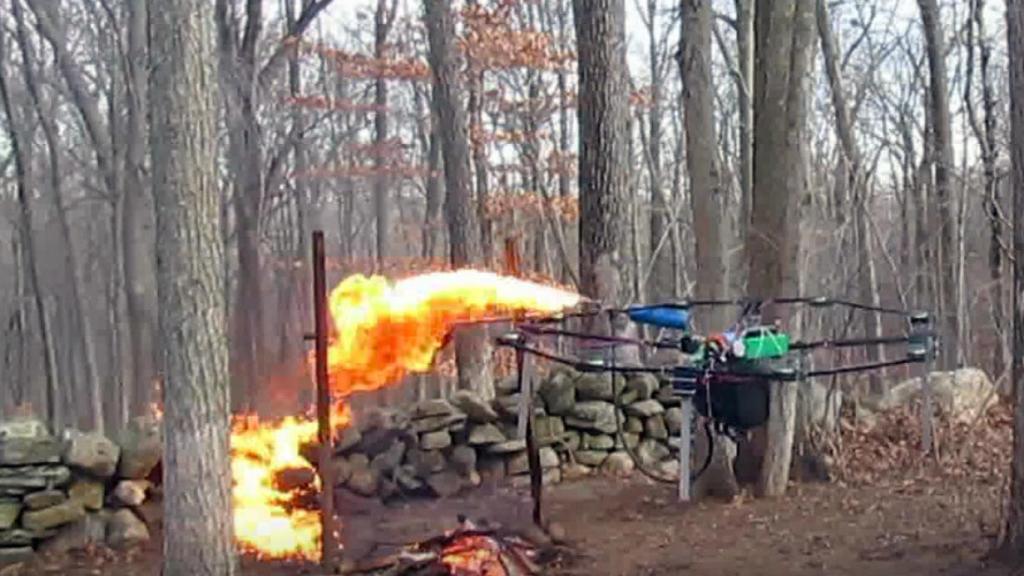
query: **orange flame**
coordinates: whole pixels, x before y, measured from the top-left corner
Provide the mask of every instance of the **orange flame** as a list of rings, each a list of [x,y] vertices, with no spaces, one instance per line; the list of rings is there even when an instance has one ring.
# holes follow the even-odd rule
[[[355,275],[346,279],[331,292],[329,304],[336,334],[328,349],[328,365],[334,391],[344,396],[357,391],[376,390],[399,380],[410,372],[421,372],[430,368],[435,355],[456,323],[483,319],[496,315],[524,312],[555,313],[580,304],[580,296],[558,288],[478,270],[459,270],[446,272],[433,272],[402,279],[390,285],[384,277]]]
[[[314,466],[300,452],[301,446],[317,441],[317,420],[309,416],[287,417],[275,422],[261,422],[254,416],[238,416],[234,419],[231,440],[235,537],[241,547],[261,557],[319,559],[321,528],[318,511],[293,507],[301,493],[301,488],[284,489],[275,484],[279,472],[294,469],[314,470]],[[332,409],[331,422],[333,427],[347,426],[352,419],[347,405],[337,404]],[[318,476],[314,476],[313,487],[317,492],[321,488]]]
[[[375,390],[394,383],[410,372],[427,371],[455,323],[517,312],[558,312],[579,303],[580,296],[560,289],[486,272],[464,270],[417,275],[390,284],[384,277],[355,275],[346,279],[331,292],[329,305],[335,333],[328,350],[328,362],[334,396],[340,399],[356,391]],[[263,558],[296,558],[319,560],[321,527],[318,511],[294,507],[303,489],[277,486],[278,474],[288,469],[315,470],[312,464],[301,454],[300,447],[317,439],[317,421],[311,415],[285,418],[275,422],[261,422],[254,415],[234,418],[231,440],[235,535],[240,547]],[[345,426],[352,422],[348,406],[340,401],[332,411],[332,427]],[[314,479],[312,489],[320,491],[319,478]]]

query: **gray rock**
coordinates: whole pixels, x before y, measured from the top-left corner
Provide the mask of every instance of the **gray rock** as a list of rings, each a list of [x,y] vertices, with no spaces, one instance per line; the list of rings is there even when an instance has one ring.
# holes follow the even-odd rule
[[[534,418],[534,433],[535,437],[540,444],[550,444],[562,439],[565,432],[564,420],[560,417],[554,416],[543,416]]]
[[[627,452],[612,452],[601,465],[601,473],[605,475],[616,477],[625,477],[631,475],[635,468],[635,463]]]
[[[566,424],[571,427],[589,430],[595,430],[607,434],[615,433],[617,428],[615,405],[607,402],[590,400],[579,402],[574,406],[571,416],[566,417]]]
[[[12,498],[21,499],[31,490],[24,488],[0,488],[0,499],[7,498]]]
[[[645,373],[632,375],[628,380],[626,387],[627,391],[635,391],[638,400],[651,400],[660,388],[660,383],[654,374]]]
[[[580,432],[576,430],[566,430],[564,437],[564,446],[571,451],[575,451],[580,449],[582,445],[582,437]]]
[[[413,466],[417,473],[421,478],[425,478],[434,473],[444,470],[447,464],[442,451],[415,449],[410,451],[409,458],[409,463]]]
[[[475,471],[477,458],[476,452],[472,447],[461,445],[453,448],[449,456],[449,460],[456,471],[467,477],[471,472]]]
[[[62,503],[67,500],[67,496],[61,490],[43,490],[45,491],[34,492],[25,496],[23,502],[28,510],[37,510],[54,506]]]
[[[452,441],[450,433],[445,429],[435,431],[426,433],[420,436],[420,447],[425,450],[439,450],[447,447],[451,445]]]
[[[666,410],[664,416],[665,424],[670,435],[678,435],[682,427],[683,415],[682,407],[671,407]]]
[[[571,375],[563,371],[556,371],[547,379],[540,384],[538,392],[545,402],[548,413],[555,415],[564,415],[571,411],[576,401],[576,387]]]
[[[410,416],[413,420],[428,417],[445,416],[458,413],[455,407],[447,400],[438,398],[422,401],[416,404],[411,411]]]
[[[575,480],[584,478],[593,474],[593,468],[579,463],[567,463],[562,466],[562,478],[565,480]]]
[[[679,461],[675,459],[669,459],[659,462],[655,467],[662,476],[669,477],[678,476]]]
[[[107,513],[90,513],[78,521],[62,526],[56,531],[56,535],[41,542],[39,548],[41,552],[48,554],[63,554],[74,551],[84,550],[97,545],[105,543],[107,528],[111,515]]]
[[[469,432],[468,443],[473,446],[480,446],[504,443],[507,439],[498,427],[493,424],[481,424],[472,427]]]
[[[107,544],[116,549],[122,549],[149,541],[150,535],[148,528],[144,522],[138,518],[132,510],[125,508],[117,511],[111,515],[107,528]]]
[[[102,509],[105,495],[105,487],[102,482],[87,478],[77,478],[73,482],[68,490],[69,499],[80,503],[86,510],[97,511]]]
[[[493,454],[508,454],[526,450],[526,443],[525,439],[516,439],[488,446],[487,449],[488,453]]]
[[[586,373],[582,374],[576,379],[575,384],[576,394],[579,400],[604,400],[609,401],[614,399],[613,379],[611,373],[603,372],[596,373]]]
[[[415,468],[410,465],[404,465],[397,469],[395,473],[395,479],[396,483],[401,490],[405,492],[416,492],[424,488],[424,483],[417,477]]]
[[[466,414],[471,422],[480,423],[490,423],[498,420],[498,415],[495,409],[477,393],[469,390],[458,390],[451,397],[451,403],[460,410]]]
[[[120,434],[118,440],[120,447],[120,460],[117,466],[117,474],[120,478],[129,479],[146,479],[160,461],[162,453],[162,440],[160,420],[152,416],[133,418]]]
[[[0,488],[27,489],[44,489],[50,487],[60,487],[66,485],[72,476],[68,467],[61,465],[32,465],[34,466],[10,467],[0,467]]]
[[[515,454],[506,461],[506,471],[509,476],[513,476],[527,473],[529,470],[529,462],[527,452],[523,451]]]
[[[664,407],[681,406],[682,402],[681,398],[677,396],[670,384],[665,386],[661,387],[655,395],[654,399],[661,403]]]
[[[617,402],[619,405],[623,406],[631,404],[635,402],[640,398],[636,390],[623,390],[621,393]]]
[[[407,429],[409,425],[409,415],[402,411],[394,409],[381,407],[373,407],[365,412],[360,428],[362,433],[372,430],[383,430],[398,431]]]
[[[505,396],[517,393],[519,390],[518,375],[513,375],[501,379],[495,382],[495,391],[498,396]]]
[[[582,440],[582,448],[586,450],[611,450],[615,445],[615,440],[612,436],[604,434],[597,434],[583,433]]]
[[[521,394],[517,393],[507,396],[500,396],[496,398],[493,405],[501,418],[507,421],[514,422],[518,421],[519,411],[519,405]],[[542,398],[538,396],[534,398],[533,409],[534,416],[541,416],[546,414]]]
[[[665,419],[660,415],[656,415],[646,419],[644,422],[644,434],[649,437],[660,440],[667,440],[669,436]]]
[[[640,401],[625,407],[625,411],[628,416],[634,416],[644,418],[648,418],[652,416],[664,413],[665,408],[659,401],[652,399]]]
[[[15,524],[23,508],[23,502],[19,499],[4,498],[0,500],[0,530],[8,530]]]
[[[353,471],[361,469],[365,469],[369,468],[370,462],[369,458],[364,454],[360,453],[356,453],[349,456],[348,459],[349,462],[352,467]]]
[[[414,432],[421,434],[443,430],[462,425],[466,422],[467,418],[466,414],[452,414],[429,416],[412,420],[410,426]]]
[[[6,548],[27,546],[31,546],[34,540],[37,539],[37,534],[44,536],[48,535],[52,537],[56,532],[49,532],[37,533],[21,529],[8,530],[0,531],[0,548]]]
[[[380,474],[384,476],[390,475],[401,463],[406,453],[406,445],[397,439],[388,450],[374,457],[369,466]]]
[[[427,484],[435,495],[440,498],[447,498],[455,495],[459,493],[463,486],[463,482],[459,475],[453,470],[447,470],[431,475],[427,480]]]
[[[965,423],[974,422],[978,416],[998,401],[999,397],[986,373],[976,368],[962,368],[954,371],[941,372],[937,371],[930,374],[929,380],[934,402],[942,412],[958,422]],[[860,405],[862,412],[870,416],[866,420],[870,426],[876,422],[875,414],[885,412],[921,399],[923,395],[923,383],[920,377],[915,377],[894,385],[880,398],[867,400]]]
[[[362,468],[354,471],[352,475],[348,480],[347,487],[355,493],[359,495],[368,497],[376,495],[379,485],[380,479],[377,472],[369,468]]]
[[[586,466],[595,467],[601,466],[608,455],[608,451],[583,450],[574,452],[575,461]]]
[[[0,566],[17,564],[29,561],[34,558],[34,549],[30,546],[22,546],[20,547],[8,547],[0,548]]]
[[[335,442],[335,449],[337,453],[344,453],[356,447],[362,439],[362,434],[357,426],[350,425],[342,429]]]
[[[335,486],[342,486],[346,484],[353,474],[354,467],[349,460],[341,456],[336,456],[331,460],[331,464],[333,475],[333,481]]]
[[[21,522],[23,527],[29,530],[42,531],[54,528],[77,521],[85,517],[85,510],[81,503],[69,500],[61,504],[40,510],[26,511],[22,514]]]
[[[614,446],[615,450],[622,450],[627,447],[630,449],[634,449],[640,444],[641,435],[639,434],[628,432],[624,432],[621,437],[616,436]]]
[[[114,500],[124,506],[139,506],[146,500],[146,493],[149,487],[149,482],[144,480],[123,480],[117,484],[113,493]],[[288,491],[300,488],[304,486],[311,485],[315,480],[315,473],[308,480],[304,480],[300,485],[285,489]]]
[[[16,466],[36,464],[55,464],[60,462],[61,446],[59,440],[50,434],[44,423],[36,419],[20,419],[11,421],[0,423],[0,465],[9,466]]]
[[[117,470],[120,454],[120,448],[114,443],[103,435],[96,433],[84,433],[74,430],[68,430],[65,434],[65,448],[63,456],[64,463],[71,467],[87,473],[97,478],[104,479],[111,477]]]
[[[653,439],[648,438],[643,440],[637,450],[637,456],[644,466],[652,466],[658,462],[668,458],[671,454],[667,446]]]
[[[541,447],[539,450],[539,458],[542,469],[546,469],[558,467],[560,464],[560,460],[555,450],[549,447]]]
[[[624,432],[638,433],[636,434],[643,433],[644,429],[644,425],[643,420],[637,417],[633,416],[628,416],[623,426]]]

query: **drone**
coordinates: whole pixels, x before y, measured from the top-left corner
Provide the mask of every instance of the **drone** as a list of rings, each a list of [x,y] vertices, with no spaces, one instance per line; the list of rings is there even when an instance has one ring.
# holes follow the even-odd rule
[[[711,465],[713,446],[712,429],[735,438],[765,424],[769,419],[770,385],[777,382],[797,382],[911,364],[923,365],[925,411],[930,413],[930,390],[927,379],[939,346],[929,312],[896,309],[825,297],[791,297],[766,299],[748,298],[733,300],[690,300],[616,308],[590,302],[573,312],[541,317],[513,318],[512,329],[497,338],[497,345],[514,349],[521,395],[520,428],[529,442],[530,386],[527,358],[532,357],[569,367],[583,373],[652,374],[669,383],[683,410],[684,418],[679,440],[679,500],[689,500],[690,485]],[[798,340],[782,329],[779,322],[764,322],[762,312],[770,305],[864,311],[898,317],[904,329],[899,333],[874,337]],[[810,352],[862,348],[871,346],[902,347],[904,352],[891,355],[889,360],[816,368],[810,367],[806,357]],[[694,329],[694,316],[699,309],[716,308],[737,309],[734,322],[720,332],[701,334]],[[625,346],[649,352],[672,349],[675,360],[667,365],[622,360],[617,352]],[[691,471],[690,456],[696,421],[693,417],[694,408],[703,419],[708,449],[703,464]],[[617,335],[615,330],[595,331],[578,328],[580,324],[607,319],[605,326],[622,326],[624,321],[657,333],[657,338]],[[590,352],[587,356],[555,352],[542,345],[553,340],[577,342],[576,348]],[[931,438],[930,417],[923,420],[925,438]],[[621,408],[617,394],[616,405]]]

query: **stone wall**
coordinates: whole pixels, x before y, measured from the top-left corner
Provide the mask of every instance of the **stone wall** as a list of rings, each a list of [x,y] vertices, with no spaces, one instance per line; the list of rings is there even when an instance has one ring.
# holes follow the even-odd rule
[[[154,489],[148,479],[160,461],[161,440],[159,422],[151,418],[138,418],[130,423],[115,442],[100,434],[67,430],[60,439],[51,435],[44,424],[32,418],[0,423],[0,565],[30,556],[36,551],[60,552],[104,543],[115,548],[150,539],[149,532],[137,510]]]
[[[386,499],[401,496],[447,497],[480,484],[484,479],[503,479],[515,486],[529,486],[526,440],[518,438],[517,427],[520,394],[514,377],[498,383],[496,399],[486,402],[470,391],[458,391],[448,400],[428,400],[405,410],[376,408],[367,412],[341,434],[332,463],[337,485],[358,495]],[[682,417],[679,400],[672,395],[671,387],[651,375],[613,378],[611,374],[582,374],[560,367],[544,378],[536,388],[535,402],[536,430],[545,484],[592,474],[629,475],[636,466],[626,447],[645,465],[665,475],[676,474],[677,459],[668,437],[677,436]],[[616,434],[620,421],[623,434]],[[620,410],[614,401],[618,393]]]

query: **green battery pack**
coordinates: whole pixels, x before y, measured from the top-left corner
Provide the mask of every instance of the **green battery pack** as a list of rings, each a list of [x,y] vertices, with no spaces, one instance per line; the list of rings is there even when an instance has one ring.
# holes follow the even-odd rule
[[[789,353],[790,341],[789,335],[767,328],[754,328],[747,331],[743,337],[744,357],[752,360],[781,357]]]

